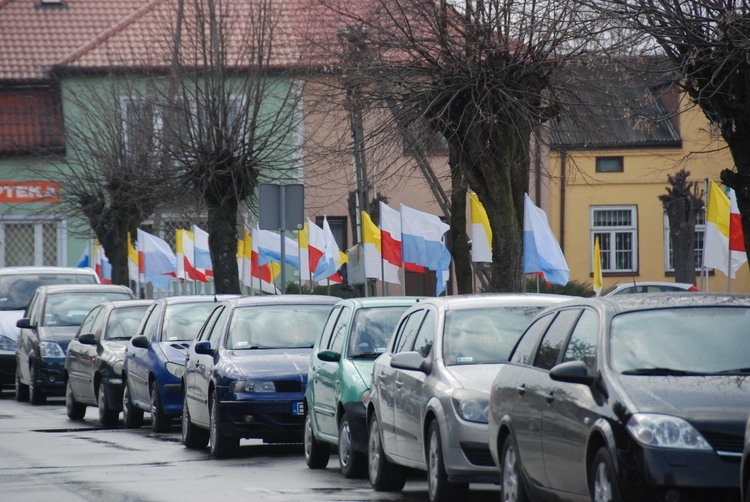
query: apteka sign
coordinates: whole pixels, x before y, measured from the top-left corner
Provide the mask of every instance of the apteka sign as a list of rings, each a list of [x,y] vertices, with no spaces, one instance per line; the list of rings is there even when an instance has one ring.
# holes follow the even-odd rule
[[[0,203],[20,203],[43,202],[60,202],[60,195],[59,183],[55,182],[37,181],[0,181]]]

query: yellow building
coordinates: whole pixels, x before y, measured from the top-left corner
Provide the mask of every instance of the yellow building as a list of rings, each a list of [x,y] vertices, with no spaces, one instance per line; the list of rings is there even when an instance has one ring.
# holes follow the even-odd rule
[[[675,281],[671,263],[668,225],[659,196],[667,193],[667,176],[684,168],[690,172],[689,180],[699,182],[702,192],[705,179],[711,179],[722,187],[719,177],[720,170],[734,166],[724,142],[709,132],[709,124],[703,113],[672,92],[657,94],[653,87],[631,82],[622,82],[616,93],[635,96],[646,92],[656,98],[635,113],[615,106],[601,116],[592,111],[582,114],[594,127],[590,128],[580,121],[564,121],[551,128],[548,173],[532,182],[532,198],[536,189],[539,205],[547,212],[550,224],[559,241],[570,269],[570,279],[583,283],[593,283],[593,249],[595,236],[600,236],[603,256],[603,288],[632,281]],[[745,264],[730,282],[722,271],[712,271],[706,279],[697,271],[696,284],[701,290],[750,293],[750,271]],[[696,244],[699,264],[702,251],[703,215],[699,217]],[[639,117],[643,126],[634,124]]]

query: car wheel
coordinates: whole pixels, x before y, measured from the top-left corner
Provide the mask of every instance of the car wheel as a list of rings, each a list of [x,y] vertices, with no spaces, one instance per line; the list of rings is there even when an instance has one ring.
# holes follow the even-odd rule
[[[156,381],[155,379],[151,384],[150,389],[150,402],[151,422],[152,428],[154,432],[165,432],[169,430],[170,424],[170,419],[165,413]]]
[[[100,383],[98,391],[98,403],[99,419],[102,426],[106,428],[110,428],[116,426],[119,418],[119,411],[113,410],[109,404],[106,397],[105,387],[103,383]]]
[[[129,387],[127,380],[123,380],[123,405],[122,409],[124,426],[129,429],[142,427],[144,412],[133,404],[130,394]]]
[[[352,446],[350,425],[346,414],[344,414],[341,419],[339,427],[338,438],[338,446],[339,462],[341,471],[345,478],[360,478],[365,477],[367,457],[361,452],[355,451]]]
[[[182,430],[182,441],[185,447],[192,449],[200,449],[204,448],[208,445],[209,437],[209,431],[200,428],[192,424],[187,403],[187,397],[185,393],[183,396],[183,411],[181,420]]]
[[[330,454],[330,449],[328,445],[320,442],[315,438],[312,426],[310,414],[305,415],[304,430],[304,455],[307,466],[311,469],[323,469],[328,465]]]
[[[15,377],[15,397],[16,401],[21,402],[27,402],[29,399],[29,389],[27,385],[21,383],[20,378],[20,373],[17,367]]]
[[[239,438],[229,438],[224,435],[222,430],[220,421],[218,397],[214,391],[210,404],[210,453],[216,458],[224,458],[233,455],[239,447]]]
[[[35,405],[43,404],[46,400],[46,396],[42,390],[40,389],[37,381],[38,377],[38,369],[37,365],[32,363],[30,370],[29,397],[29,401]]]
[[[600,448],[597,452],[594,458],[591,469],[591,484],[590,489],[593,502],[620,502],[620,497],[614,467],[610,455],[606,448]]]
[[[379,432],[379,427],[377,418],[374,414],[369,422],[368,447],[369,478],[372,486],[376,491],[399,491],[403,489],[406,480],[405,473],[405,469],[399,467],[392,463],[385,457]]]
[[[502,448],[501,459],[501,500],[504,502],[528,502],[528,497],[525,490],[521,476],[521,467],[518,455],[518,452],[512,437],[508,435],[505,440]]]
[[[69,378],[66,383],[65,401],[66,405],[66,412],[69,419],[78,421],[84,418],[86,411],[86,407],[84,404],[76,402],[72,389],[72,385]]]
[[[468,483],[452,483],[448,481],[448,477],[444,466],[439,428],[436,420],[432,420],[428,432],[427,472],[428,490],[429,497],[432,502],[439,502],[456,500],[460,497],[466,495],[468,491]]]

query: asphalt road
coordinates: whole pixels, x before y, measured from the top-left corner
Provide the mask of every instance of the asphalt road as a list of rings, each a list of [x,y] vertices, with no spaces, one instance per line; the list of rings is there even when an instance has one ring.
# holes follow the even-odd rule
[[[368,480],[347,480],[339,473],[337,457],[332,456],[327,469],[314,471],[306,468],[301,445],[266,445],[258,441],[242,440],[239,454],[232,459],[217,460],[210,457],[208,450],[196,451],[185,449],[180,440],[179,422],[175,422],[171,432],[158,434],[151,431],[146,414],[146,425],[138,430],[114,429],[104,430],[99,426],[97,409],[89,407],[84,422],[73,422],[66,417],[63,399],[49,399],[47,404],[36,406],[14,401],[12,392],[5,390],[0,397],[0,502],[69,501],[123,502],[138,501],[191,501],[221,502],[237,500],[248,501],[368,501],[373,500],[428,501],[426,484],[423,473],[414,473],[402,493],[379,493],[372,490]],[[472,485],[468,500],[480,502],[500,499],[496,485]]]

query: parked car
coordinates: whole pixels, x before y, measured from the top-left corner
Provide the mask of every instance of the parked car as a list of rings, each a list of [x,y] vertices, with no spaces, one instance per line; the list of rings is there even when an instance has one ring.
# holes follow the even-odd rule
[[[16,358],[15,354],[20,331],[16,324],[19,319],[23,317],[24,312],[36,288],[41,285],[60,284],[92,284],[101,282],[93,269],[88,268],[40,266],[41,267],[8,267],[0,268],[0,393],[4,387],[13,385],[15,381],[16,369]]]
[[[750,297],[696,293],[665,293],[575,300],[542,312],[526,330],[507,363],[500,368],[493,382],[490,399],[489,438],[492,456],[501,473],[504,500],[551,500],[638,501],[643,500],[716,501],[735,500],[739,497],[740,459],[750,400],[747,378],[750,373]]]
[[[543,308],[567,300],[568,296],[541,294],[491,294],[487,295],[461,295],[426,299],[411,307],[403,314],[386,352],[374,361],[367,413],[369,427],[368,444],[369,477],[373,487],[380,491],[401,490],[405,484],[406,467],[426,471],[430,501],[453,500],[466,493],[470,482],[498,482],[499,476],[490,456],[487,441],[487,410],[490,385],[495,374],[534,315]]]
[[[337,446],[340,468],[346,478],[355,477],[366,473],[367,461],[367,434],[366,409],[363,400],[363,393],[369,389],[373,362],[385,349],[398,321],[405,310],[421,299],[417,297],[371,297],[340,300],[335,306],[313,348],[308,375],[308,384],[305,396],[306,415],[304,432],[305,458],[308,467],[315,469],[327,467],[330,454],[330,445]]]
[[[635,282],[617,284],[609,288],[602,293],[602,296],[611,296],[624,294],[647,293],[674,292],[699,292],[699,290],[695,285],[688,283],[664,282],[647,282],[649,281]]]
[[[141,320],[136,333],[128,342],[125,352],[122,374],[123,383],[122,408],[125,428],[137,428],[143,425],[144,412],[150,412],[152,429],[156,432],[163,432],[169,429],[172,420],[182,414],[181,380],[189,347],[209,314],[222,299],[234,297],[238,295],[187,295],[162,298],[154,301]]]
[[[258,438],[268,442],[301,442],[305,412],[304,396],[312,347],[338,298],[314,295],[283,295],[246,297],[226,300],[214,309],[189,351],[182,383],[183,393],[182,439],[187,448],[203,448],[210,441],[210,452],[215,457],[231,456],[237,449],[241,438]]]
[[[98,406],[100,424],[105,427],[111,427],[117,424],[122,406],[122,362],[127,342],[136,332],[141,319],[153,300],[122,300],[101,303],[93,308],[83,321],[75,336],[68,346],[66,353],[64,378],[66,383],[66,409],[68,417],[73,420],[80,420],[84,418],[87,406]]]
[[[99,284],[64,284],[38,287],[32,297],[23,318],[17,320],[17,327],[21,328],[16,355],[16,400],[21,401],[30,400],[32,404],[42,404],[48,395],[63,395],[65,391],[64,366],[67,346],[76,333],[83,320],[92,308],[103,301],[133,299],[135,294],[126,286]]]

